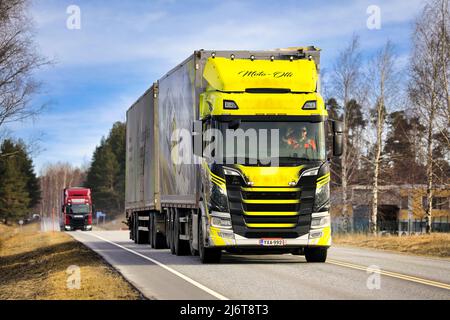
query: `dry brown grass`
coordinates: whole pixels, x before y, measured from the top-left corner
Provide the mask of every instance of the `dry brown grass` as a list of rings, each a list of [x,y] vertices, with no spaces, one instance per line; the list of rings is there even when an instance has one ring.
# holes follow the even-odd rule
[[[336,235],[333,236],[333,243],[341,245],[346,245],[371,248],[394,251],[411,254],[449,258],[450,256],[450,234],[446,233],[432,233],[434,234],[426,235],[396,236],[381,236],[377,237],[358,234]]]
[[[94,300],[141,299],[140,294],[116,271],[105,262],[96,254],[65,233],[55,232],[39,233],[37,225],[32,225],[21,228],[9,227],[0,224],[0,300],[8,299],[71,300]],[[68,267],[74,265],[80,267],[81,289],[69,289],[66,282],[69,276],[66,272]]]

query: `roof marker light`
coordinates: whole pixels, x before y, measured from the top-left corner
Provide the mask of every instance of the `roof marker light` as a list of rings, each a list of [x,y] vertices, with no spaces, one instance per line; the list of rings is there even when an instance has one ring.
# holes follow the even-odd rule
[[[312,60],[312,56],[310,54],[308,57],[309,62],[310,61]]]
[[[293,56],[289,56],[291,57],[289,58],[291,62],[295,59],[294,58]]]
[[[251,61],[254,61],[255,60],[255,56],[253,55],[250,56]]]
[[[235,55],[233,54],[231,54],[230,57],[231,60],[234,60],[235,59]]]
[[[273,55],[270,57],[271,62],[272,61],[273,62],[275,58]]]
[[[212,58],[215,58],[216,54],[215,52],[212,52],[211,55]]]

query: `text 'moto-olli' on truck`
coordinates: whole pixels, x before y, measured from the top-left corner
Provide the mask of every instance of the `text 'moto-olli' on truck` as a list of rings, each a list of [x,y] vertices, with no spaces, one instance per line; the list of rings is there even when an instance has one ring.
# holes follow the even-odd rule
[[[313,47],[297,47],[267,51],[197,51],[151,86],[127,112],[126,169],[126,210],[131,238],[138,243],[148,243],[154,248],[169,248],[173,254],[198,254],[203,262],[218,262],[223,251],[241,253],[283,253],[304,254],[308,262],[324,262],[331,239],[329,208],[330,194],[329,190],[330,174],[327,150],[327,136],[333,136],[333,156],[340,156],[342,147],[342,123],[330,120],[319,92],[319,70],[320,50]]]
[[[63,191],[63,202],[60,222],[62,230],[69,231],[79,230],[90,231],[92,230],[92,222],[93,208],[91,194],[91,190],[88,188],[75,187],[77,188],[65,188]]]

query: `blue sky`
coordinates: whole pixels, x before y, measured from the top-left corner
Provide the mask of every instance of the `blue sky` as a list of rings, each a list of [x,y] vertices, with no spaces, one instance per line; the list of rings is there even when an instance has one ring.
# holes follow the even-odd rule
[[[125,121],[125,111],[153,82],[197,49],[268,49],[312,44],[322,49],[322,69],[329,69],[338,52],[348,43],[353,33],[360,35],[362,49],[366,57],[370,56],[390,38],[396,46],[400,63],[406,63],[408,56],[412,22],[422,9],[423,1],[412,0],[376,1],[264,1],[260,0],[242,1],[226,1],[136,0],[132,1],[102,0],[79,1],[43,0],[34,2],[31,12],[35,23],[37,42],[43,54],[55,60],[55,65],[39,72],[37,77],[45,83],[45,93],[35,99],[35,103],[50,102],[47,110],[37,119],[10,125],[8,129],[13,136],[28,141],[39,137],[41,151],[33,156],[37,173],[47,163],[63,161],[78,165],[90,163],[93,150],[115,121]],[[67,7],[73,4],[81,8],[81,30],[66,29]],[[369,5],[377,5],[381,10],[381,30],[369,30],[366,25],[367,15],[366,10]]]

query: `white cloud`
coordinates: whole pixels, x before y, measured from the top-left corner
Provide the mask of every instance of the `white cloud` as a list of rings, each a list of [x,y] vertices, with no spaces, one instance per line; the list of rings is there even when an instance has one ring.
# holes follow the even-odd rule
[[[35,121],[28,121],[21,123],[17,123],[7,127],[15,132],[22,132],[18,136],[28,139],[33,132],[40,132],[40,148],[43,149],[34,159],[36,170],[38,173],[44,164],[50,162],[66,161],[79,166],[91,159],[95,147],[100,143],[101,137],[107,135],[114,122],[119,121],[125,121],[126,110],[135,101],[135,97],[130,97],[118,95],[111,99],[109,103],[99,106],[93,106],[81,109],[73,108],[66,111],[54,111],[50,110]]]

